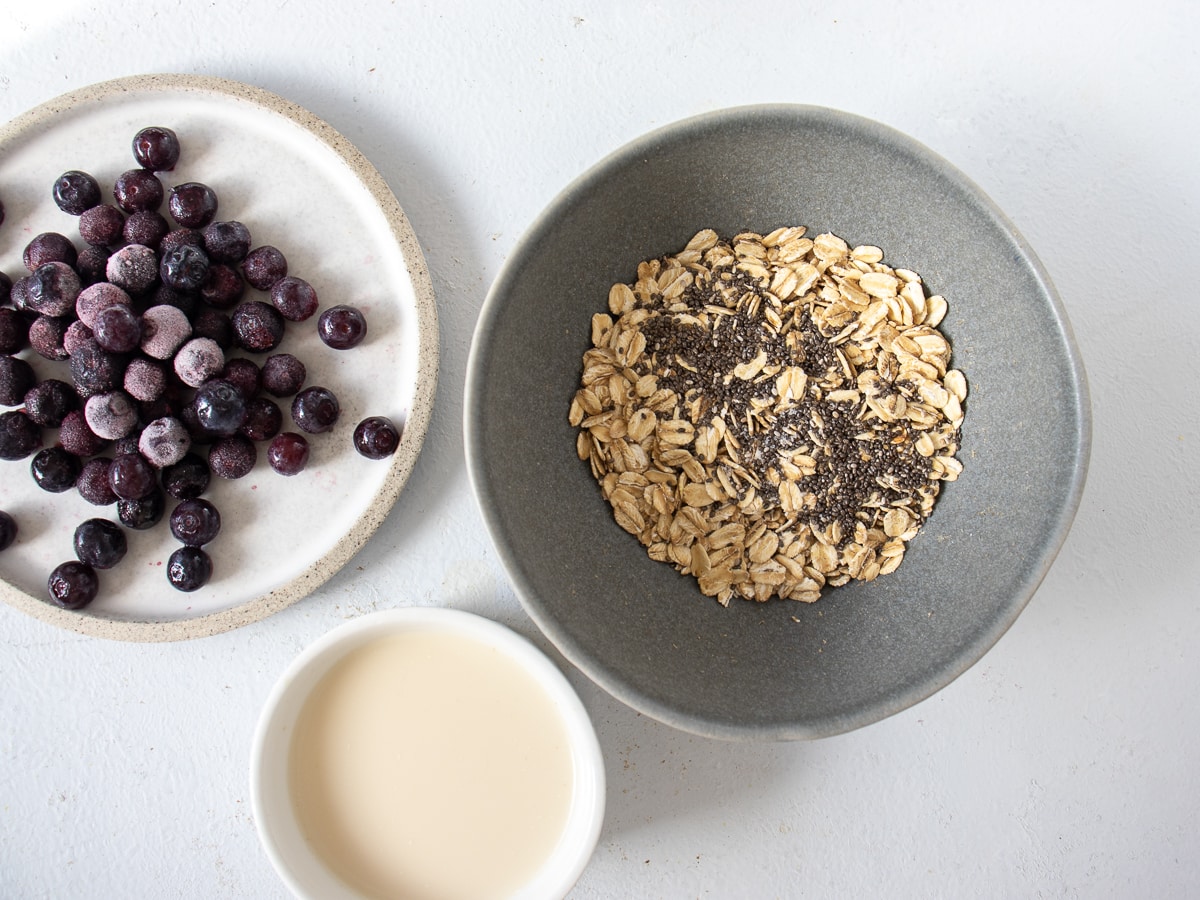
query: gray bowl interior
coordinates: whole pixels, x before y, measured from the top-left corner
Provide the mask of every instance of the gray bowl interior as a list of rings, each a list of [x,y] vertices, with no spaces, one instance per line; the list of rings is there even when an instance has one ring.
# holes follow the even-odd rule
[[[1090,411],[1084,374],[1063,310],[1041,265],[1008,221],[966,177],[921,145],[880,124],[835,111],[803,106],[756,106],[714,113],[668,126],[614,153],[570,186],[526,233],[488,294],[472,347],[465,414],[470,475],[488,527],[523,605],[539,627],[567,658],[607,691],[639,711],[682,729],[714,737],[768,739],[812,738],[847,731],[900,711],[944,686],[980,658],[1007,629],[1033,594],[1066,536],[1083,487],[1090,439]],[[575,431],[567,422],[568,404],[578,384],[593,312],[604,311],[612,282],[633,280],[638,261],[680,249],[696,230],[709,226],[724,236],[794,224],[883,247],[887,263],[921,272],[930,291],[947,297],[950,309],[942,327],[970,384],[960,455],[966,472],[944,488],[934,513],[895,574],[827,591],[818,603],[736,601],[727,609],[700,594],[693,580],[649,559],[640,544],[617,526],[588,469],[575,455]]]

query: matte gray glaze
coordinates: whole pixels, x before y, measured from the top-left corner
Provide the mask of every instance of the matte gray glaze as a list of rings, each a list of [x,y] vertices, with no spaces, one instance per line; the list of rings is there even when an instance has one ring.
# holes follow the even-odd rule
[[[1083,489],[1090,444],[1090,408],[1084,372],[1063,308],[1042,266],[1002,213],[963,175],[919,143],[880,124],[829,109],[770,104],[720,111],[667,126],[617,151],[570,185],[525,233],[489,292],[475,332],[467,378],[465,424],[469,473],[488,528],[525,610],[565,657],[615,697],[662,722],[702,735],[742,739],[803,739],[841,733],[898,712],[941,689],[984,655],[1028,603],[1066,537]],[[701,595],[692,579],[648,558],[640,544],[617,526],[585,463],[579,461],[566,411],[579,379],[593,312],[605,311],[611,283],[633,280],[638,261],[681,249],[696,230],[710,226],[724,236],[798,224],[883,248],[886,262],[922,273],[929,291],[946,296],[950,310],[942,325],[970,388],[960,454],[965,473],[943,489],[934,513],[893,575],[828,591],[818,603],[734,601],[728,609]]]

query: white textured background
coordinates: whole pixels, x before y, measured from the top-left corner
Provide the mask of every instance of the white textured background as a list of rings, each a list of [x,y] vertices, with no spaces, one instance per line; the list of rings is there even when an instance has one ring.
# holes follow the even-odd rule
[[[7,11],[0,46],[0,116],[8,118],[64,91],[113,77],[154,71],[198,72],[249,81],[303,105],[349,136],[390,182],[426,250],[441,314],[442,383],[426,449],[390,520],[342,574],[297,606],[241,631],[180,645],[121,645],[65,634],[6,607],[0,610],[0,898],[282,897],[285,893],[257,843],[247,789],[247,757],[257,712],[277,674],[304,645],[351,615],[402,604],[439,604],[485,613],[535,637],[496,560],[468,487],[462,452],[462,389],[470,337],[486,289],[521,232],[560,188],[606,153],[655,126],[718,107],[763,101],[815,102],[875,118],[922,141],[972,177],[1009,215],[1038,252],[1061,292],[1090,372],[1095,421],[1091,474],[1075,527],[1051,573],[1019,621],[984,659],[944,691],[907,712],[853,734],[800,745],[733,745],[694,738],[640,717],[572,674],[599,730],[609,775],[608,818],[595,856],[571,897],[1181,897],[1200,893],[1200,604],[1197,580],[1200,435],[1195,370],[1200,351],[1199,6],[1187,0],[971,3],[900,0],[873,3],[397,2],[271,0],[139,3],[42,2]]]

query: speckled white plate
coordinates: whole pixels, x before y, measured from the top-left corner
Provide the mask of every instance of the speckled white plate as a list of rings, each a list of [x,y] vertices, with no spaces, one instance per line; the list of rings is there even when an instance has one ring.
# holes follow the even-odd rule
[[[101,595],[83,611],[63,611],[47,602],[46,578],[54,566],[73,557],[72,536],[77,523],[94,515],[116,519],[116,508],[92,506],[73,492],[55,495],[40,490],[29,475],[29,461],[0,461],[0,506],[19,521],[18,541],[0,554],[0,594],[11,606],[52,624],[86,634],[133,641],[175,640],[214,634],[259,620],[305,597],[346,563],[384,520],[412,471],[430,419],[437,376],[437,319],[432,287],[419,244],[401,207],[377,170],[343,136],[313,114],[269,92],[237,82],[200,76],[145,75],[105,82],[46,102],[0,128],[0,188],[7,215],[0,227],[0,269],[15,278],[25,274],[20,254],[30,238],[43,231],[60,231],[82,247],[75,218],[58,210],[50,194],[55,178],[68,168],[90,171],[108,191],[117,175],[136,166],[130,145],[136,131],[151,124],[174,128],[184,149],[175,171],[163,174],[164,186],[196,180],[209,184],[219,196],[218,219],[242,221],[256,244],[272,244],[285,252],[291,273],[312,282],[324,307],[346,302],[362,308],[370,323],[367,341],[351,351],[337,352],[319,342],[314,319],[289,325],[282,347],[306,362],[309,385],[325,385],[337,394],[343,411],[334,431],[312,437],[309,468],[291,479],[275,474],[265,461],[265,444],[253,473],[232,482],[215,478],[207,495],[222,513],[222,531],[208,549],[214,561],[214,578],[201,590],[184,594],[170,587],[165,574],[167,556],[178,546],[165,522],[147,531],[128,531],[130,552],[118,567],[101,573]],[[356,423],[368,415],[386,415],[405,425],[401,447],[388,461],[366,460],[354,451],[350,437]],[[44,379],[66,371],[27,350],[22,353]],[[292,426],[285,401],[285,429]]]

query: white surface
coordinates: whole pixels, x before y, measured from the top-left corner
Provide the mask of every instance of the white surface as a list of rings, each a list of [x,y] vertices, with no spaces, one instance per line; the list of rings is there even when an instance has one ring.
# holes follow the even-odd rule
[[[598,848],[571,897],[737,897],[1184,896],[1200,889],[1200,703],[1200,603],[1194,566],[1200,526],[1199,439],[1193,370],[1200,346],[1200,306],[1190,285],[1200,259],[1198,140],[1200,7],[1186,0],[1126,4],[897,2],[736,6],[729,3],[418,3],[219,0],[157,7],[76,2],[25,4],[8,16],[0,69],[0,114],[9,117],[64,90],[123,74],[157,70],[199,71],[252,82],[304,105],[350,137],[390,182],[424,246],[438,296],[443,360],[437,407],[422,458],[390,519],[342,573],[297,606],[240,631],[181,645],[123,645],[70,635],[5,607],[0,622],[0,897],[285,897],[285,891],[259,847],[251,816],[247,773],[254,720],[275,679],[303,646],[353,615],[398,605],[441,605],[481,612],[538,639],[507,584],[470,495],[462,456],[461,393],[470,334],[486,289],[517,236],[560,188],[607,152],[657,125],[709,109],[763,100],[830,104],[900,128],[945,156],[988,192],[1035,247],[1063,296],[1089,370],[1096,419],[1091,471],[1076,526],[1044,584],[1015,626],[980,663],[926,703],[862,731],[805,745],[733,745],[702,740],[643,719],[570,673],[596,723],[608,770],[608,813]]]

